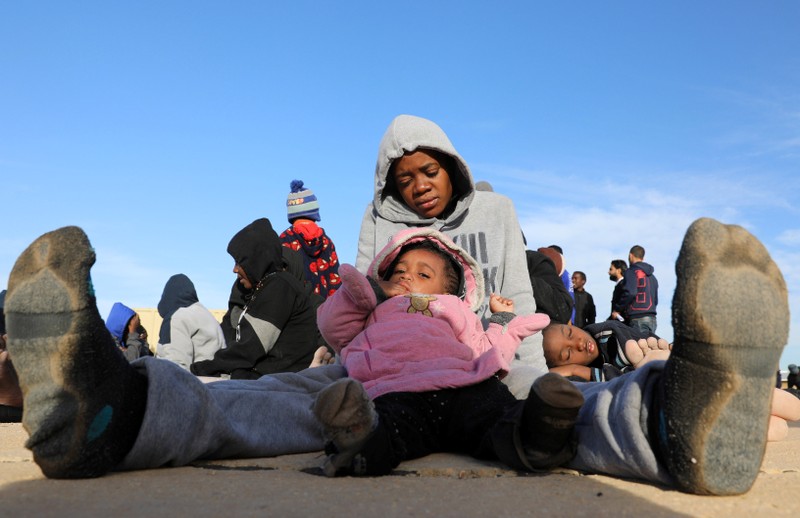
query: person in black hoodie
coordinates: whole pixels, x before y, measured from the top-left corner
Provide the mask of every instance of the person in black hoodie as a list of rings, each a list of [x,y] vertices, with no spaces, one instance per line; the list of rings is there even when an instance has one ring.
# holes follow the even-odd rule
[[[218,350],[213,359],[192,363],[190,371],[199,376],[229,376],[235,379],[255,379],[267,374],[282,372],[297,372],[308,367],[318,346],[315,307],[304,284],[285,269],[281,243],[269,220],[261,218],[248,225],[232,238],[226,250],[235,260],[234,272],[238,278],[232,292],[228,310],[221,324],[228,348]]]

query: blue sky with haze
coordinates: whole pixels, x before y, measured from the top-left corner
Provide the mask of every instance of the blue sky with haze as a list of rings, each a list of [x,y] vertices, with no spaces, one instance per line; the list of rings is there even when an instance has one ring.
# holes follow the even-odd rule
[[[234,233],[257,217],[269,217],[279,232],[287,226],[285,204],[291,179],[302,179],[320,198],[322,223],[335,242],[342,262],[354,262],[361,216],[372,195],[374,165],[380,138],[394,115],[407,113],[430,118],[442,126],[479,179],[512,198],[530,247],[561,244],[570,270],[584,270],[601,315],[607,315],[612,288],[606,272],[611,258],[626,258],[631,244],[642,244],[660,282],[659,333],[671,340],[670,307],[675,281],[674,264],[685,229],[696,217],[707,216],[743,225],[763,241],[786,276],[793,313],[790,340],[780,366],[800,360],[800,47],[800,3],[724,1],[692,2],[336,2],[3,2],[0,6],[0,170],[3,217],[0,224],[0,275],[5,280],[18,254],[41,233],[72,223],[86,230],[99,256],[92,272],[103,317],[117,299],[133,307],[155,307],[168,276],[182,271],[193,280],[204,305],[224,309],[234,276],[226,245]]]

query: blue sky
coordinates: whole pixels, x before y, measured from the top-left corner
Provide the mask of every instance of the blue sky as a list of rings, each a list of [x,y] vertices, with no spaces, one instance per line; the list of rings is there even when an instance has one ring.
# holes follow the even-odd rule
[[[660,281],[659,334],[671,340],[670,307],[675,281],[674,264],[685,229],[696,217],[707,216],[743,225],[763,241],[786,276],[793,313],[790,341],[780,364],[800,363],[800,30],[800,4],[794,1],[620,2],[336,2],[42,2],[0,3],[0,170],[3,217],[0,221],[0,275],[5,280],[18,254],[41,233],[66,225],[79,225],[87,232],[99,256],[93,274],[102,316],[117,299],[133,307],[155,307],[168,276],[182,271],[195,281],[201,301],[211,308],[224,308],[234,276],[225,245],[236,231],[258,217],[269,217],[279,232],[287,226],[285,204],[291,179],[302,179],[320,198],[322,221],[344,262],[354,262],[361,216],[371,197],[378,142],[391,119],[402,112],[430,118],[442,126],[479,179],[512,198],[531,248],[557,243],[564,248],[568,269],[585,271],[600,314],[607,314],[613,285],[606,276],[610,259],[626,257],[631,244],[643,245]]]

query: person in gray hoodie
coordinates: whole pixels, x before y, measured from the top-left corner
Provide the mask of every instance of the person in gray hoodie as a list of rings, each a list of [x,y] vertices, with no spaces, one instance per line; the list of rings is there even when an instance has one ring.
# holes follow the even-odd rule
[[[168,279],[157,307],[162,320],[156,356],[173,362],[188,371],[193,362],[213,359],[215,352],[227,345],[220,325],[208,309],[200,303],[193,282],[184,274],[175,274]]]
[[[469,167],[441,128],[430,120],[410,115],[399,115],[392,121],[380,142],[374,180],[374,196],[363,216],[359,238],[356,268],[364,274],[377,253],[397,231],[410,227],[429,227],[442,232],[467,251],[479,263],[484,276],[487,297],[478,312],[486,326],[491,316],[487,296],[493,293],[514,300],[519,315],[534,314],[536,309],[528,273],[524,241],[512,200],[492,191],[477,191]],[[518,349],[513,367],[525,365],[546,373],[547,369],[542,352],[541,335],[527,337]],[[508,382],[513,392],[523,399],[527,394],[531,383],[513,389],[513,375]]]

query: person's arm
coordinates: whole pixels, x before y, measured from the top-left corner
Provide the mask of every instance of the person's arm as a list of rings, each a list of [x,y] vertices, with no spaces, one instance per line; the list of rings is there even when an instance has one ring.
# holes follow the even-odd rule
[[[368,279],[351,265],[345,263],[340,265],[339,273],[342,281],[342,286],[317,309],[317,323],[320,331],[327,344],[338,353],[364,329],[367,319],[378,303],[378,297],[375,288]]]
[[[293,314],[297,293],[283,281],[280,272],[268,280],[250,304],[249,308],[238,321],[238,334],[236,330],[235,313],[231,311],[230,325],[233,326],[234,340],[226,340],[227,347],[216,352],[212,360],[195,362],[191,366],[191,372],[197,375],[217,376],[223,373],[230,374],[237,370],[250,370],[266,357],[277,341],[283,329]]]
[[[631,267],[623,273],[623,278],[621,288],[621,295],[618,307],[616,308],[619,313],[625,314],[625,309],[628,308],[635,298],[637,291],[637,281],[635,272]]]
[[[503,197],[506,201],[496,215],[493,216],[493,221],[504,221],[504,262],[501,276],[499,268],[495,291],[502,296],[514,300],[517,315],[531,315],[537,312],[527,268],[525,248],[516,212],[510,199]],[[541,334],[537,333],[525,338],[517,349],[515,361],[525,365],[530,365],[538,368],[544,373],[547,369],[541,343]]]
[[[593,369],[587,366],[575,364],[569,364],[550,368],[549,371],[559,374],[565,377],[570,377],[574,376],[587,381],[592,381],[592,373]]]
[[[369,266],[377,253],[375,241],[376,221],[376,215],[371,202],[367,207],[363,216],[359,236],[356,262],[354,267],[360,272],[366,274]]]
[[[593,324],[596,322],[596,307],[594,303],[592,295],[587,293],[587,303],[585,307],[586,309],[586,320],[584,325]]]

